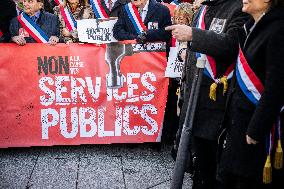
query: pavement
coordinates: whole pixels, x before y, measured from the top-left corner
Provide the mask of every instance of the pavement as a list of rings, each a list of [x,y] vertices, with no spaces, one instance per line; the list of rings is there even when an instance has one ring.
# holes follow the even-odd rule
[[[165,189],[170,188],[171,178],[174,165],[174,162],[170,155],[171,146],[167,145],[162,145],[161,149],[153,148],[153,144],[127,144],[95,145],[63,146],[42,147],[16,148],[0,149],[0,188],[7,189],[47,189],[52,188],[65,189],[83,189],[87,188],[96,189]],[[183,188],[191,188],[192,181],[187,173],[185,175]]]

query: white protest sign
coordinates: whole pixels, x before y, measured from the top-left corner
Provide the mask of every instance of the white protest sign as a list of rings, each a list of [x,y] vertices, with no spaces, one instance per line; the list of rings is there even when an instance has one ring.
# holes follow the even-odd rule
[[[178,47],[170,47],[170,50],[167,65],[165,73],[165,77],[176,78],[181,77],[184,65],[184,62],[179,61],[178,56],[177,58],[178,52]]]
[[[111,18],[107,19],[89,19],[77,20],[77,27],[79,40],[80,42],[95,43],[101,44],[106,43],[117,42],[117,41],[113,36],[113,29],[114,25],[117,21],[117,18]]]

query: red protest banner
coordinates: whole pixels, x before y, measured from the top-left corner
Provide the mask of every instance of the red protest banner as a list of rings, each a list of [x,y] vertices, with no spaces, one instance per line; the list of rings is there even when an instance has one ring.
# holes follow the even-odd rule
[[[40,44],[28,44],[24,46],[17,46],[13,44],[1,44],[0,71],[0,147],[46,146],[55,145],[67,145],[92,144],[158,142],[161,134],[161,128],[163,120],[167,94],[168,79],[163,77],[166,64],[165,52],[141,52],[133,50],[130,46],[116,47],[74,44],[70,45],[59,44],[55,46],[51,46]],[[113,84],[123,84],[122,88],[109,88]],[[122,76],[118,77],[121,71]]]

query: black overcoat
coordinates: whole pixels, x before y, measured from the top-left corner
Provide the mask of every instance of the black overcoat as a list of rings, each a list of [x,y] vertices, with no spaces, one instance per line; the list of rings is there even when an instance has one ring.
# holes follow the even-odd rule
[[[243,31],[239,35],[244,39],[241,46],[249,66],[260,80],[264,86],[264,90],[259,101],[256,105],[249,100],[241,89],[235,74],[232,81],[232,85],[229,96],[226,117],[224,124],[227,128],[228,133],[227,135],[225,147],[223,151],[219,171],[232,173],[236,175],[255,178],[262,179],[262,172],[266,157],[266,139],[272,126],[275,122],[282,106],[284,103],[284,7],[282,8],[273,8],[262,17],[256,25],[254,25],[254,20],[250,20],[245,26]],[[246,134],[259,142],[255,145],[248,145],[246,142]]]
[[[165,27],[171,25],[171,18],[169,9],[165,6],[155,0],[149,0],[148,12],[144,21],[145,26],[148,27],[146,38],[148,42],[159,41],[164,41],[166,42],[170,40],[171,34],[169,31],[165,31]],[[113,34],[116,39],[119,40],[135,40],[138,35],[130,19],[127,14],[126,10],[123,7],[123,11],[121,11],[117,22],[114,26],[113,30],[114,34]],[[152,29],[147,26],[151,23],[153,23],[157,24],[157,28],[156,29]]]
[[[182,108],[179,125],[183,124],[187,107],[187,103],[192,82],[194,78],[194,74],[196,67],[196,52],[206,54],[212,56],[216,62],[217,78],[222,77],[229,65],[233,63],[237,55],[238,41],[238,29],[241,28],[248,18],[247,14],[242,13],[241,9],[243,3],[239,0],[217,0],[213,1],[208,1],[204,2],[208,7],[205,16],[205,27],[206,31],[197,28],[193,28],[192,35],[192,40],[189,44],[190,51],[187,57],[188,64],[185,65],[184,73],[182,78],[183,84],[183,92],[184,104]],[[217,98],[216,102],[210,99],[209,98],[209,90],[210,86],[213,82],[213,80],[204,75],[200,90],[195,116],[193,131],[194,136],[200,137],[206,139],[213,140],[217,139],[224,114],[226,98],[222,95],[223,86],[218,86],[217,91]],[[193,21],[192,26],[196,26],[197,20],[199,13],[197,13]],[[215,30],[209,30],[211,25],[214,25]]]
[[[58,17],[42,10],[39,18],[37,21],[37,23],[39,26],[45,33],[48,37],[49,39],[51,36],[55,36],[59,37],[60,30],[59,26],[59,22]],[[11,36],[11,37],[18,36],[19,34],[19,29],[23,27],[18,20],[18,18],[16,17],[11,20],[10,28]],[[36,41],[33,37],[29,35],[29,37],[25,37],[26,42],[29,43],[36,43]]]

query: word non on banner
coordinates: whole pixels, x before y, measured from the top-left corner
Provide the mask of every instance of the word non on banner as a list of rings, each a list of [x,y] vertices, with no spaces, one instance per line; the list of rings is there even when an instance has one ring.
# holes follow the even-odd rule
[[[113,29],[114,25],[117,21],[117,18],[111,18],[107,19],[89,19],[77,20],[77,26],[79,41],[83,42],[92,43],[102,44],[114,42],[118,42],[117,41],[113,36]]]
[[[2,53],[0,60],[0,147],[47,146],[60,145],[99,144],[122,143],[159,142],[164,114],[167,94],[168,79],[163,77],[166,65],[166,52],[141,52],[122,58],[118,68],[121,75],[123,85],[119,88],[106,87],[108,75],[117,70],[110,70],[110,62],[105,61],[107,45],[98,46],[89,44],[74,44],[68,45],[60,44],[53,46],[38,44],[28,44],[22,47],[12,44],[1,44],[0,49]]]

